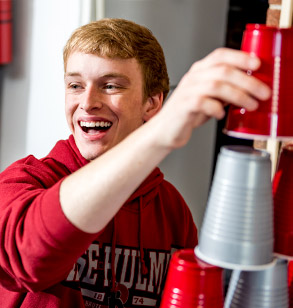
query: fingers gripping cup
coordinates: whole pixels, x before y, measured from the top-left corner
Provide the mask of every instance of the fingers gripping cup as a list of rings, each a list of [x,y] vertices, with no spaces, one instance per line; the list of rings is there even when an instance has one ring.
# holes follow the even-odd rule
[[[186,308],[190,307],[207,308],[222,308],[224,300],[223,293],[223,271],[221,268],[210,265],[198,259],[194,254],[193,249],[183,249],[174,253],[170,262],[168,273],[160,307],[161,308]]]
[[[289,259],[293,259],[293,192],[292,188],[293,182],[293,145],[288,145],[283,148],[280,154],[277,169],[273,181],[274,210],[274,222],[275,228],[274,232],[275,236],[274,252],[277,254]]]
[[[224,308],[245,308],[249,307],[258,308],[289,308],[289,299],[287,279],[287,260],[278,259],[275,265],[271,268],[259,271],[243,271],[237,270],[233,271],[225,301]]]
[[[205,262],[228,269],[257,270],[272,266],[274,262],[273,253],[273,234],[272,189],[270,175],[271,164],[269,154],[246,146],[226,146],[221,148],[218,158],[214,177],[204,217],[199,239],[199,244],[195,249],[196,255]]]
[[[293,98],[293,89],[292,85],[293,79],[293,55],[292,51],[293,45],[293,28],[286,28],[282,29],[258,24],[248,24],[244,33],[242,43],[242,50],[257,56],[261,59],[261,66],[256,72],[247,72],[269,85],[272,90],[272,97],[266,101],[260,101],[258,109],[254,111],[248,111],[243,108],[238,108],[230,105],[224,132],[235,137],[250,139],[266,139],[270,138],[283,139],[288,139],[293,136],[293,127],[291,124],[293,121],[293,104],[291,103]]]

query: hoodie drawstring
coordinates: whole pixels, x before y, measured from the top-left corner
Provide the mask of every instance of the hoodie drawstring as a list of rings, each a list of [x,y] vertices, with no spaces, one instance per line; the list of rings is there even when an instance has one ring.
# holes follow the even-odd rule
[[[115,262],[115,258],[116,242],[116,216],[114,216],[113,221],[113,227],[112,240],[111,257],[111,263],[112,281],[112,285],[111,292],[115,292],[117,291],[116,280]]]
[[[143,199],[141,195],[139,198],[139,225],[138,238],[140,255],[141,271],[142,275],[146,275],[148,273],[148,269],[146,265],[145,264],[144,256],[143,241],[142,236],[143,238],[143,225],[142,221],[143,203]],[[111,252],[112,250],[111,257],[111,262],[112,282],[111,292],[116,292],[117,290],[116,280],[115,261],[116,240],[117,236],[116,216],[114,216],[113,221],[112,245]]]
[[[139,202],[139,243],[140,253],[141,271],[143,275],[146,275],[148,272],[148,270],[145,264],[144,257],[143,242],[142,237],[143,233],[142,214],[143,209],[142,202],[143,200],[141,196],[140,195]]]

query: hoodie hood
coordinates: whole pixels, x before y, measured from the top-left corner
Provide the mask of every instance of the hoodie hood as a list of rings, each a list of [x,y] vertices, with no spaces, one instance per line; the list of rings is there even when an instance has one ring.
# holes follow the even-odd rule
[[[76,145],[73,135],[70,135],[69,140],[62,140],[56,143],[56,145],[51,151],[44,159],[50,158],[62,165],[67,167],[70,173],[73,173],[90,162],[81,155],[79,150]],[[125,205],[129,208],[138,210],[138,206],[134,205],[137,198],[142,196],[144,199],[144,206],[152,199],[153,199],[158,192],[158,185],[162,182],[164,178],[162,173],[159,168],[155,168],[152,172],[141,184],[125,203]]]
[[[55,146],[51,151],[46,157],[45,159],[50,158],[68,168],[69,172],[73,173],[90,162],[84,158],[81,154],[79,150],[76,145],[73,135],[70,135],[69,139],[67,140],[61,140],[57,142]]]

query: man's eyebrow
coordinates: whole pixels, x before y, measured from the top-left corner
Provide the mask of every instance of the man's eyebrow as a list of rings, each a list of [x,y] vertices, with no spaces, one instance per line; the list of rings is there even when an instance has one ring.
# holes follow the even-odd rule
[[[119,73],[114,73],[114,72],[112,73],[107,73],[103,75],[102,75],[98,78],[120,78],[124,79],[129,83],[131,82],[129,77],[127,75]],[[66,72],[64,76],[65,77],[81,77],[81,74],[78,72]]]
[[[126,75],[118,73],[108,73],[106,74],[101,76],[101,78],[119,78],[124,79],[128,82],[130,83],[130,78]]]
[[[70,77],[73,76],[71,77],[77,76],[81,76],[81,74],[77,72],[66,72],[64,75],[64,77]]]

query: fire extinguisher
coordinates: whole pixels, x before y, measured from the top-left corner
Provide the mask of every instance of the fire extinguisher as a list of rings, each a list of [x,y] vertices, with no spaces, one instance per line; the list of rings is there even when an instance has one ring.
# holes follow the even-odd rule
[[[12,1],[10,0],[0,0],[0,65],[10,63],[12,60]]]

